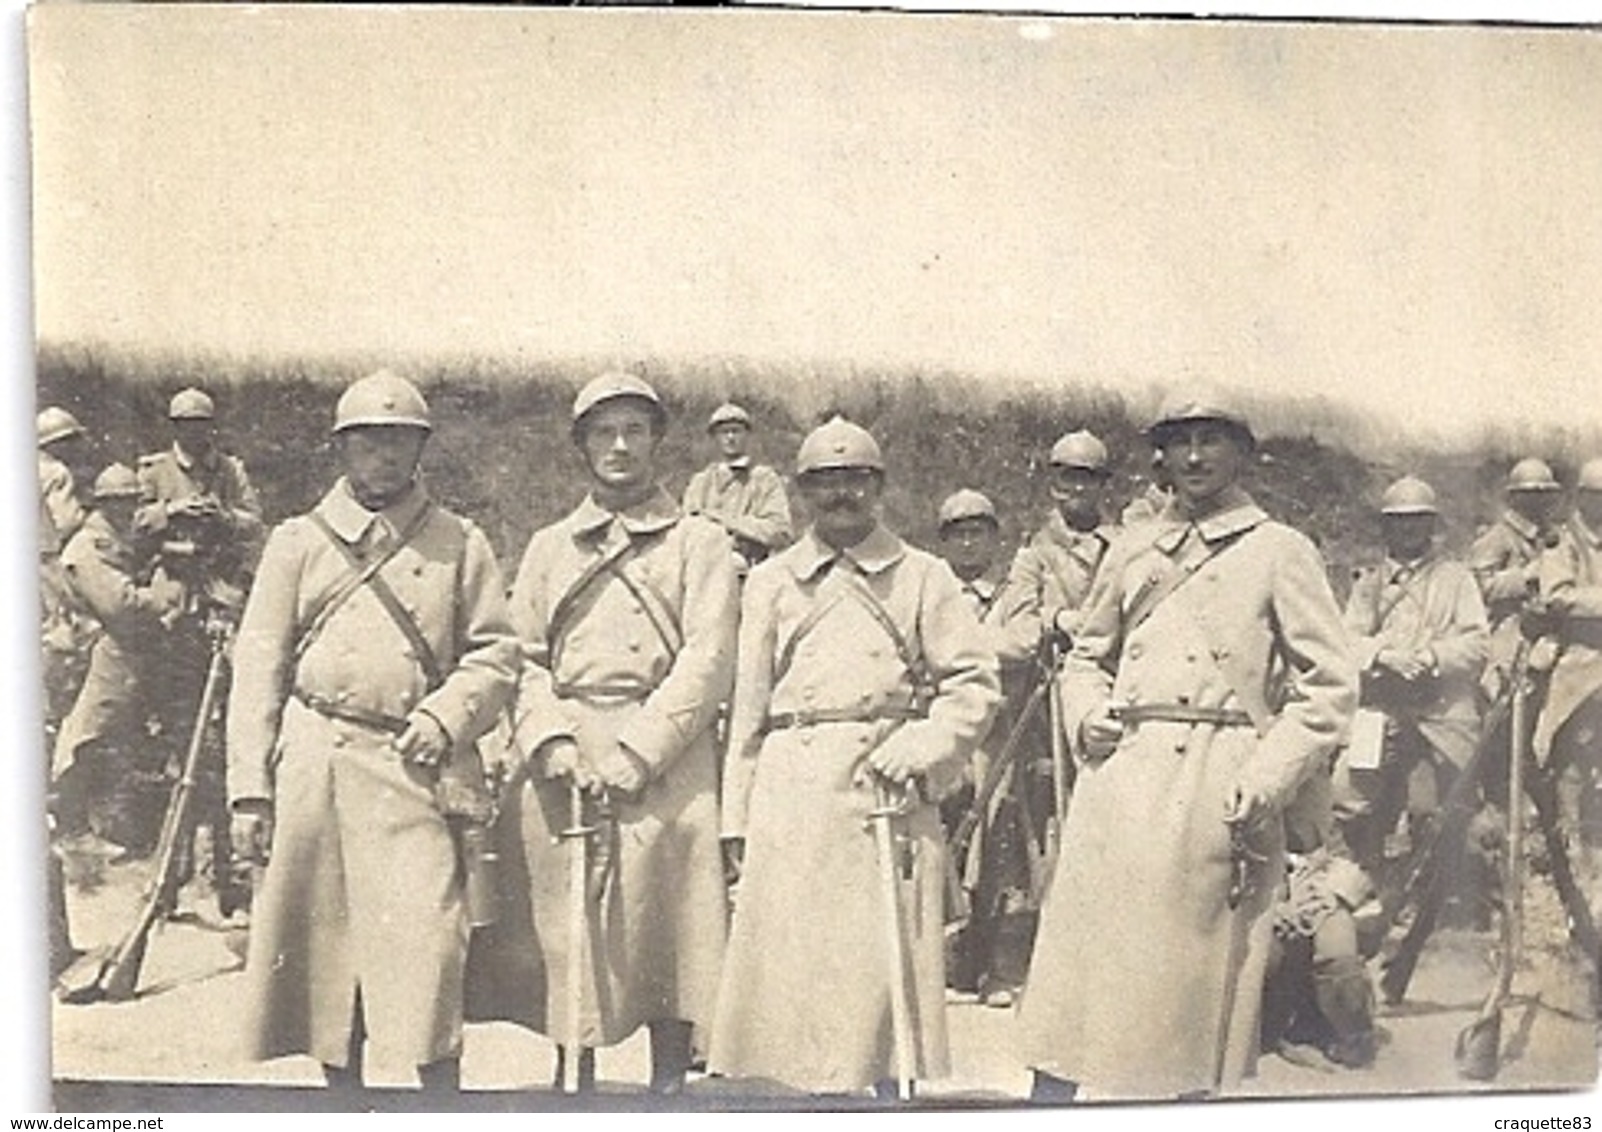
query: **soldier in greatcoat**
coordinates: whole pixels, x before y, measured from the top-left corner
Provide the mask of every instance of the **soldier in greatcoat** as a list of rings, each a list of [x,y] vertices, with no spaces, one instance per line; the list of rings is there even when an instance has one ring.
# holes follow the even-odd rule
[[[57,406],[46,406],[37,416],[37,434],[40,501],[38,537],[41,574],[41,641],[43,648],[44,713],[47,741],[51,741],[72,702],[87,659],[87,630],[76,615],[61,566],[61,552],[88,516],[80,492],[90,450],[85,429],[70,412]]]
[[[511,797],[502,855],[508,896],[500,923],[485,938],[486,1010],[564,1042],[571,1034],[567,959],[572,946],[585,948],[579,994],[580,1084],[593,1084],[593,1047],[619,1044],[644,1025],[651,1036],[651,1090],[671,1094],[681,1090],[696,1049],[705,1047],[726,935],[727,897],[717,818],[717,753],[712,725],[732,686],[739,588],[731,539],[714,521],[684,514],[656,481],[656,453],[668,418],[656,391],[635,375],[603,374],[579,391],[571,431],[589,471],[590,493],[571,514],[531,538],[511,591],[512,618],[521,638],[524,660],[515,724],[516,746],[528,759]],[[585,820],[597,828],[587,848],[592,886],[582,931],[570,923],[570,855],[578,848],[560,833],[569,826],[571,787],[586,792]]]
[[[1046,713],[1037,710],[1023,723],[1031,742],[1016,742],[982,813],[971,812],[992,772],[992,760],[1001,753],[1039,670],[1030,663],[1016,663],[1002,670],[1004,698],[985,743],[974,753],[969,781],[941,801],[942,817],[952,851],[951,868],[960,870],[960,926],[951,936],[947,965],[949,985],[959,992],[975,992],[986,1005],[1009,1007],[1022,983],[1032,942],[1041,823],[1046,811],[1028,785],[1038,777],[1036,761]],[[1000,522],[993,502],[981,492],[963,488],[943,501],[938,512],[939,548],[974,609],[986,644],[999,653],[1008,652],[1010,641],[1001,623],[1008,581],[992,574],[1001,550]],[[1016,661],[1032,661],[1032,650]]]
[[[703,515],[720,525],[730,535],[745,567],[756,564],[791,541],[792,523],[788,498],[782,477],[770,466],[755,462],[750,453],[752,422],[749,412],[737,403],[727,402],[717,407],[709,418],[707,430],[717,445],[719,459],[693,475],[686,488],[682,506],[687,515]]]
[[[425,1091],[458,1088],[463,1034],[463,974],[469,935],[458,849],[446,805],[447,787],[483,787],[475,741],[502,713],[514,688],[518,647],[507,617],[502,578],[483,532],[435,503],[418,477],[418,462],[432,427],[428,407],[413,384],[385,370],[348,386],[335,409],[334,437],[343,475],[313,509],[278,526],[269,537],[238,631],[228,712],[228,787],[235,845],[246,858],[267,863],[255,901],[241,998],[246,1052],[257,1059],[307,1053],[322,1063],[332,1088],[360,1089],[365,1037],[385,1064],[415,1065]]]
[[[1357,690],[1357,672],[1321,557],[1306,536],[1270,520],[1238,483],[1253,454],[1254,440],[1246,419],[1218,395],[1194,391],[1167,403],[1149,433],[1174,480],[1176,499],[1162,517],[1132,530],[1112,551],[1102,568],[1064,673],[1067,725],[1082,759],[1055,874],[1047,895],[1019,1020],[1026,1062],[1035,1069],[1035,1097],[1064,1099],[1082,1087],[1098,1098],[1194,1096],[1227,1091],[1254,1067],[1265,962],[1271,945],[1273,897],[1284,872],[1282,811],[1308,777],[1324,770],[1347,729]]]
[[[91,625],[88,665],[80,689],[55,738],[53,777],[58,833],[64,838],[81,839],[90,832],[91,812],[104,807],[101,825],[107,839],[124,849],[145,850],[154,832],[136,814],[135,779],[141,761],[147,696],[154,668],[162,654],[168,626],[183,596],[176,585],[163,579],[145,579],[133,547],[133,515],[140,491],[132,470],[115,463],[99,473],[93,488],[94,506],[62,551],[60,563],[68,597],[77,617]]]
[[[61,723],[77,695],[91,645],[89,624],[76,612],[61,564],[61,552],[88,515],[79,496],[79,479],[86,470],[89,447],[84,428],[71,412],[57,406],[47,406],[37,415],[38,478],[40,494],[38,545],[40,571],[43,719],[48,759]],[[66,910],[64,868],[55,853],[48,858],[50,962],[51,977],[67,967],[78,952],[71,942]]]
[[[1518,460],[1508,472],[1504,493],[1505,507],[1495,522],[1479,533],[1470,550],[1470,566],[1479,584],[1488,616],[1491,636],[1482,677],[1483,699],[1493,702],[1502,692],[1518,645],[1520,613],[1527,601],[1538,593],[1541,554],[1554,534],[1553,524],[1562,491],[1549,465],[1534,456]]]
[[[156,574],[176,580],[185,592],[184,604],[168,643],[167,659],[150,694],[168,742],[178,749],[191,738],[213,646],[223,619],[231,622],[238,616],[265,534],[260,500],[241,459],[221,448],[214,399],[199,387],[179,390],[169,401],[170,446],[138,460],[142,502],[135,519],[141,545],[156,563]],[[191,824],[181,843],[180,877],[186,881],[197,871],[214,892],[221,915],[227,918],[249,907],[248,879],[233,858],[221,754],[211,747],[197,769]]]
[[[874,438],[857,425],[836,417],[810,434],[798,450],[796,483],[814,522],[798,542],[753,570],[744,589],[737,679],[724,784],[723,822],[743,869],[713,1032],[709,1071],[819,1093],[842,1093],[882,1085],[897,1072],[898,1054],[909,1055],[919,1078],[947,1073],[942,926],[944,852],[937,809],[932,803],[984,735],[999,696],[996,662],[954,575],[943,561],[904,543],[878,521],[885,465]],[[890,916],[899,914],[911,1050],[893,1050],[892,950],[887,937]],[[894,861],[877,857],[875,821],[891,822]],[[886,900],[880,868],[894,869],[898,914]]]
[[[1582,464],[1577,482],[1574,513],[1562,527],[1556,546],[1545,553],[1541,565],[1540,595],[1554,621],[1558,652],[1535,729],[1532,750],[1545,773],[1560,778],[1568,774],[1576,791],[1574,810],[1580,843],[1591,853],[1602,846],[1602,704],[1602,458],[1593,458]]]
[[[1009,638],[1006,660],[1027,659],[1056,640],[1067,641],[1074,632],[1096,572],[1118,531],[1102,515],[1110,476],[1107,448],[1097,436],[1081,429],[1060,437],[1048,454],[1053,508],[1045,523],[1017,551],[1006,581],[1001,614]]]
[[[1446,555],[1437,544],[1438,509],[1434,489],[1418,478],[1405,477],[1388,486],[1380,506],[1385,560],[1356,576],[1343,618],[1354,639],[1362,681],[1361,705],[1384,714],[1383,744],[1377,759],[1358,757],[1364,765],[1350,770],[1350,782],[1362,807],[1344,823],[1345,838],[1357,861],[1377,880],[1383,873],[1385,841],[1405,811],[1412,840],[1422,838],[1459,773],[1476,751],[1480,728],[1477,686],[1487,653],[1489,631],[1484,602],[1467,565]]]

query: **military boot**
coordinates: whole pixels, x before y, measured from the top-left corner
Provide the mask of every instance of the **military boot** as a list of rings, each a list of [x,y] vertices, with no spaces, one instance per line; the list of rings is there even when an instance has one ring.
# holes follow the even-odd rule
[[[1373,1064],[1376,1046],[1374,1024],[1375,994],[1365,966],[1357,955],[1315,959],[1313,977],[1315,1001],[1331,1033],[1323,1049],[1330,1060],[1349,1068],[1360,1068]]]

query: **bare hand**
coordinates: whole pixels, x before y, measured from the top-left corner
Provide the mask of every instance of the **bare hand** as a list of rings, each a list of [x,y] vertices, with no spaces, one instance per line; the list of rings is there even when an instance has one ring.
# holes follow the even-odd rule
[[[1428,666],[1425,660],[1416,653],[1389,648],[1383,648],[1376,654],[1374,662],[1377,667],[1385,668],[1404,680],[1411,681],[1418,679],[1428,671]]]
[[[570,738],[557,738],[542,744],[535,755],[543,764],[545,776],[549,779],[569,778],[579,789],[590,792],[596,792],[602,784],[583,757],[576,741]]]
[[[406,730],[392,742],[392,746],[403,760],[424,768],[437,767],[447,756],[451,747],[450,739],[443,726],[427,712],[416,712],[408,718]]]
[[[274,824],[271,806],[258,806],[236,809],[232,815],[230,825],[231,842],[235,856],[242,861],[265,866],[270,856]]]
[[[1086,762],[1098,763],[1111,756],[1124,735],[1124,724],[1112,716],[1111,704],[1104,704],[1081,722],[1080,729],[1082,756]]]
[[[1232,823],[1243,823],[1250,828],[1278,813],[1282,804],[1281,786],[1270,774],[1266,774],[1261,765],[1248,762],[1240,771],[1226,811],[1225,820]]]
[[[166,504],[169,516],[192,518],[206,518],[220,513],[220,504],[214,496],[206,495],[192,495]]]

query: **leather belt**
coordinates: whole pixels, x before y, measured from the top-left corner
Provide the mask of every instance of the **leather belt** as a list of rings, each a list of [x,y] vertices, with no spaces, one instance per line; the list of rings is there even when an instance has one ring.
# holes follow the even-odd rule
[[[622,700],[642,702],[652,694],[654,687],[636,683],[607,683],[573,684],[557,682],[552,687],[557,698],[585,701],[606,700]]]
[[[794,728],[801,728],[830,723],[874,723],[884,721],[911,721],[925,718],[925,713],[911,707],[885,707],[865,710],[859,708],[813,709],[769,714],[764,725],[764,732]]]
[[[1168,703],[1114,705],[1110,710],[1111,717],[1126,724],[1135,725],[1148,722],[1167,722],[1225,727],[1252,727],[1253,723],[1251,716],[1243,710]]]
[[[298,688],[293,689],[293,696],[310,709],[328,718],[397,736],[405,732],[409,724],[405,719],[382,712],[353,705]]]

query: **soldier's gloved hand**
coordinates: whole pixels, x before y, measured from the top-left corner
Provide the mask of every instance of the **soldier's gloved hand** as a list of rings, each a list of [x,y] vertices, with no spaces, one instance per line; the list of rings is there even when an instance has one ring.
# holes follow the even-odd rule
[[[1113,716],[1111,710],[1112,705],[1108,702],[1086,716],[1080,723],[1080,746],[1083,760],[1090,763],[1099,763],[1111,756],[1124,735],[1124,724]]]
[[[425,768],[438,767],[444,760],[451,749],[451,740],[443,725],[426,711],[417,711],[407,718],[407,729],[393,741],[392,746],[403,760]]]
[[[230,835],[234,854],[242,861],[265,866],[270,856],[274,825],[272,804],[266,800],[254,799],[235,803],[230,822]]]
[[[901,785],[923,775],[929,768],[927,759],[910,744],[900,744],[891,740],[881,744],[868,755],[867,762],[871,769],[894,784]]]
[[[536,750],[535,757],[542,764],[545,777],[549,779],[569,778],[580,790],[593,792],[602,785],[584,758],[575,740],[563,737],[549,740]]]
[[[595,773],[605,785],[625,796],[635,795],[646,786],[649,776],[649,767],[638,755],[621,743],[615,743],[603,749],[596,759]]]

